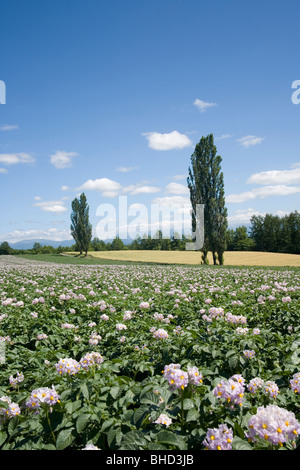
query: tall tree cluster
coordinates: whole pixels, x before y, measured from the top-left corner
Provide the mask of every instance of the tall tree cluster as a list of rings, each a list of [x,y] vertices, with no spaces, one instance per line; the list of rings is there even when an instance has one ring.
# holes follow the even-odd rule
[[[84,251],[86,255],[91,241],[92,233],[92,226],[89,221],[89,208],[86,197],[84,193],[82,193],[79,198],[75,198],[72,202],[71,223],[70,227],[72,236],[74,238],[77,250],[81,255]]]
[[[300,214],[297,210],[293,212],[281,217],[277,215],[267,214],[263,216],[259,215],[259,216],[254,215],[250,220],[251,224],[250,229],[250,235],[254,242],[254,246],[257,251],[276,252],[296,254],[300,254]]]
[[[217,149],[214,143],[214,138],[212,133],[207,136],[201,138],[200,142],[196,144],[195,149],[191,157],[191,165],[189,168],[189,175],[187,179],[187,184],[190,191],[190,199],[192,207],[192,229],[194,233],[196,229],[196,204],[204,204],[204,243],[202,249],[202,262],[208,265],[208,251],[212,252],[214,264],[217,264],[217,260],[222,265],[224,261],[224,252],[226,248],[226,234],[228,225],[227,218],[227,210],[225,206],[224,178],[221,169],[222,158],[217,153]]]

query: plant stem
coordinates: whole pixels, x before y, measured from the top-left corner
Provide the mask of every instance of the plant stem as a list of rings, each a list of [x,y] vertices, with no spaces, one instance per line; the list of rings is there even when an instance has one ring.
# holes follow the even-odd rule
[[[52,427],[50,418],[48,408],[46,411],[46,415],[48,423],[52,436],[53,439],[55,444],[56,444],[56,440]]]
[[[184,391],[182,390],[180,391],[181,407],[181,422],[182,426],[183,434],[185,434],[185,426],[184,411],[183,407],[184,397]]]

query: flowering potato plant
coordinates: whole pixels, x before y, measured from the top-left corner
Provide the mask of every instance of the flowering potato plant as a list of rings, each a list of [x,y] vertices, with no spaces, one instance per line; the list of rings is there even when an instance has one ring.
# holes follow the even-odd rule
[[[4,450],[48,449],[53,450],[81,450],[86,449],[123,450],[207,450],[296,449],[299,445],[300,421],[300,334],[299,317],[300,295],[300,270],[285,269],[154,266],[68,266],[7,259],[3,256],[0,261],[0,448]]]

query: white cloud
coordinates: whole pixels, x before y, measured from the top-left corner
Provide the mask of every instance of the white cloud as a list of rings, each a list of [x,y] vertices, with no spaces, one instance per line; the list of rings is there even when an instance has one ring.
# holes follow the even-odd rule
[[[67,168],[71,166],[72,164],[72,158],[79,155],[75,152],[57,151],[52,155],[50,157],[50,161],[56,168],[61,169]]]
[[[32,156],[26,153],[11,153],[9,154],[0,154],[0,163],[4,164],[5,165],[13,165],[23,163],[27,164],[35,162]]]
[[[295,166],[292,170],[274,170],[261,172],[251,175],[247,181],[247,183],[260,184],[268,185],[277,184],[295,184],[300,183],[300,167]]]
[[[59,241],[68,240],[72,238],[71,234],[69,230],[58,230],[54,228],[52,228],[45,230],[33,230],[35,229],[27,230],[15,230],[9,233],[0,236],[0,241],[8,241],[8,243],[15,243],[22,240],[31,239],[46,239],[54,241]]]
[[[35,196],[34,198],[36,201],[40,201],[43,199],[39,196]]]
[[[160,191],[160,188],[158,187],[146,185],[144,186],[137,186],[129,192],[133,195],[144,194],[148,194],[158,192]]]
[[[208,108],[212,107],[217,106],[217,104],[212,102],[206,102],[202,100],[198,99],[197,98],[194,102],[194,104],[201,112],[205,112]]]
[[[123,167],[125,166],[116,168],[116,171],[120,172],[125,173],[135,170],[136,170],[140,167],[136,166],[130,167]]]
[[[192,206],[189,197],[179,196],[172,196],[158,197],[153,200],[151,204],[158,205],[157,212],[161,211],[162,217],[162,222],[158,221],[153,224],[154,220],[151,220],[152,230],[160,227],[158,226],[161,222],[162,228],[161,229],[165,228],[165,229],[169,230],[173,228],[175,232],[188,234],[191,230],[191,212]]]
[[[119,195],[126,194],[136,195],[145,194],[150,194],[157,193],[161,191],[160,187],[149,184],[146,180],[136,184],[132,184],[127,186],[123,186],[116,181],[106,178],[102,178],[94,180],[90,179],[77,189],[82,191],[86,190],[97,191],[101,192],[103,197],[115,197]],[[182,194],[186,194],[188,193],[187,189],[184,185],[174,182],[169,184],[166,188],[168,193]]]
[[[154,205],[155,204],[162,205],[170,207],[170,206],[174,206],[178,205],[183,206],[191,206],[190,199],[189,197],[179,196],[169,196],[157,197],[152,201]]]
[[[224,140],[229,138],[233,136],[230,134],[222,134],[221,136],[216,138],[216,140]]]
[[[34,206],[39,207],[42,211],[54,213],[58,213],[56,214],[62,213],[67,211],[67,209],[65,206],[63,201],[42,201],[34,204]]]
[[[250,220],[253,215],[258,216],[265,216],[267,212],[261,212],[256,210],[252,208],[247,209],[234,211],[236,212],[232,215],[228,216],[228,221],[229,225],[236,225],[249,224]],[[277,215],[280,217],[284,216],[288,214],[288,212],[280,210],[278,210],[272,215]]]
[[[263,137],[259,137],[251,135],[246,135],[248,136],[244,136],[244,137],[237,140],[240,144],[246,148],[256,145],[261,143],[264,139]]]
[[[101,192],[102,196],[105,197],[111,198],[117,196],[122,190],[122,186],[117,182],[108,178],[99,178],[101,179],[96,179],[94,180],[90,179],[85,182],[78,190],[88,190],[97,191]]]
[[[17,125],[10,125],[7,124],[0,126],[0,131],[7,131],[19,129],[19,126]]]
[[[263,199],[267,197],[274,196],[285,196],[300,193],[300,187],[291,186],[283,185],[269,185],[271,186],[266,186],[259,188],[254,188],[254,189],[237,194],[231,194],[226,197],[226,203],[240,203],[257,198]]]
[[[69,190],[69,187],[65,185],[64,184],[61,188],[61,191],[65,191]]]
[[[163,133],[153,132],[143,133],[142,135],[146,136],[148,141],[149,147],[155,150],[164,151],[168,150],[181,149],[192,145],[192,143],[188,137],[184,134],[182,134],[175,130],[169,133]]]
[[[247,224],[250,222],[250,218],[254,215],[259,216],[264,216],[264,213],[262,213],[254,209],[250,208],[243,210],[238,210],[232,215],[228,216],[228,223],[231,224]]]
[[[7,169],[3,168],[0,168],[0,173],[5,174],[3,173],[7,173]]]
[[[185,194],[189,194],[189,190],[188,187],[182,184],[174,182],[170,182],[166,187],[166,192],[169,194],[179,194],[177,195]]]

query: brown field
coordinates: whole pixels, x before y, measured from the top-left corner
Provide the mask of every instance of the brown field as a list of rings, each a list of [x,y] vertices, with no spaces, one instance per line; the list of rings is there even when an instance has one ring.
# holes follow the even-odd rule
[[[98,258],[121,261],[128,261],[171,264],[180,264],[199,265],[201,262],[201,253],[192,251],[176,251],[142,250],[124,250],[120,251],[110,251],[88,252],[88,255],[94,258]],[[300,255],[273,253],[236,251],[238,252],[225,252],[224,257],[224,264],[232,266],[289,266],[300,267]],[[209,264],[213,264],[211,253],[209,253]]]

